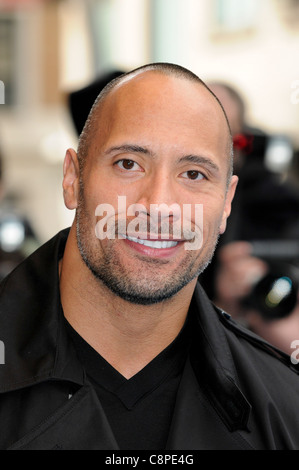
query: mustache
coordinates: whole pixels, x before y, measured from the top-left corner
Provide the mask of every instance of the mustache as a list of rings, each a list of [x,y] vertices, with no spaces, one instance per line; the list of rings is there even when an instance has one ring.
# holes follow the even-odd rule
[[[104,232],[107,238],[126,238],[126,236],[132,236],[147,239],[176,240],[189,241],[202,234],[202,227],[196,226],[196,224],[186,219],[179,221],[163,220],[157,223],[150,219],[144,219],[143,217],[125,218],[121,217],[117,218],[111,217],[105,219],[105,228]],[[104,230],[104,224],[100,227]]]
[[[116,212],[113,206],[109,204],[102,204],[96,207],[95,215],[97,220],[95,230],[96,237],[102,240],[105,238],[113,239],[120,238],[124,239],[128,236],[142,239],[155,240],[172,240],[185,242],[185,249],[197,249],[201,247],[203,235],[203,208],[202,204],[196,204],[193,212],[190,205],[185,205],[182,212],[176,203],[172,206],[160,205],[157,211],[155,206],[153,211],[148,212],[142,205],[138,204],[132,205],[128,210],[125,206]],[[192,241],[197,243],[192,243],[192,248],[187,243]]]

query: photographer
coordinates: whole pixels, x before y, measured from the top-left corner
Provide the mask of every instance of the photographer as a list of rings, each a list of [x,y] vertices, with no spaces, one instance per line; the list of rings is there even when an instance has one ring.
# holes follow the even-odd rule
[[[226,310],[231,312],[235,318],[244,323],[252,330],[269,342],[288,354],[292,353],[292,342],[299,337],[299,318],[298,285],[296,281],[296,276],[287,277],[292,290],[281,292],[281,298],[278,294],[277,300],[270,305],[266,303],[269,296],[270,286],[286,278],[273,275],[273,284],[270,279],[267,286],[266,282],[272,273],[269,264],[265,261],[252,255],[253,247],[251,243],[242,241],[237,241],[226,244],[219,249],[218,258],[219,266],[216,276],[217,296],[216,303]],[[294,279],[295,286],[291,286],[291,279]],[[281,273],[289,274],[287,269]],[[261,287],[260,292],[257,291],[257,286]]]
[[[295,251],[293,258],[285,259],[283,253],[279,254],[275,245],[275,259],[265,256],[262,249],[258,254],[252,243],[259,239],[267,249],[269,241],[280,245],[284,242],[283,250],[298,237],[299,196],[296,189],[288,182],[281,179],[279,175],[267,170],[264,160],[269,137],[260,130],[252,129],[246,125],[245,112],[245,105],[241,97],[235,90],[223,83],[210,83],[209,87],[221,101],[227,113],[234,138],[235,152],[235,166],[239,181],[226,233],[220,240],[212,263],[201,277],[200,281],[216,304],[233,315],[256,333],[286,352],[290,353],[290,345],[293,339],[299,339],[299,309],[296,294],[297,273],[288,277],[292,283],[288,297],[271,308],[263,306],[268,291],[271,287],[271,275],[274,281],[276,276],[289,275],[289,269],[296,269]],[[257,289],[263,290],[258,298]]]

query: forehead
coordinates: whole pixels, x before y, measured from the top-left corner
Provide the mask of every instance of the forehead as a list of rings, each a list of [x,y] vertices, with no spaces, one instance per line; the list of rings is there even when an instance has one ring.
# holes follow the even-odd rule
[[[151,140],[152,146],[160,143],[193,146],[198,142],[198,145],[205,146],[212,152],[227,157],[227,152],[229,140],[229,131],[223,111],[215,98],[201,83],[184,78],[168,75],[155,71],[148,71],[126,79],[115,87],[104,99],[99,105],[96,122],[96,138],[98,145],[104,145],[114,139],[147,138]]]
[[[216,118],[216,116],[225,123],[224,115],[219,104],[210,92],[198,81],[176,76],[172,74],[168,74],[151,70],[127,77],[118,84],[110,92],[104,100],[103,109],[107,113],[111,112],[115,115],[118,111],[123,113],[130,110],[133,107],[139,107],[140,111],[150,109],[152,105],[158,114],[158,111],[173,112],[173,109],[180,111],[182,106],[186,109],[184,114],[191,113],[195,115],[201,112],[208,111],[209,116]]]

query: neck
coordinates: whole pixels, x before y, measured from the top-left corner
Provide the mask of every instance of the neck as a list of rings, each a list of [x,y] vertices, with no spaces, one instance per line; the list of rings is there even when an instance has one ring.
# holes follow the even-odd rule
[[[77,247],[75,230],[73,226],[66,245],[64,256],[60,264],[60,290],[62,306],[66,319],[81,336],[118,371],[126,378],[132,377],[170,344],[176,338],[185,322],[196,281],[185,287],[171,299],[154,305],[136,305],[121,299],[114,294],[98,280],[92,274],[83,261]]]

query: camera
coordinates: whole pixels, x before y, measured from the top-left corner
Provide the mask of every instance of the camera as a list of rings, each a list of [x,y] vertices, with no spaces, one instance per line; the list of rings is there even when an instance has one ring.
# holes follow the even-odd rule
[[[263,318],[267,320],[272,320],[286,317],[292,312],[296,305],[298,300],[299,284],[299,241],[295,240],[256,240],[251,242],[252,248],[252,256],[262,259],[268,264],[269,268],[268,273],[256,283],[248,296],[243,299],[242,303],[245,308],[251,308],[258,311]]]

